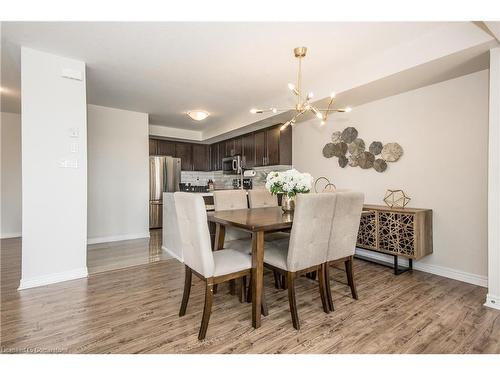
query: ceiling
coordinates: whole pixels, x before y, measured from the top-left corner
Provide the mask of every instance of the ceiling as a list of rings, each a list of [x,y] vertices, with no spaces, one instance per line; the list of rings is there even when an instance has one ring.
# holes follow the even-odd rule
[[[405,43],[448,23],[413,22],[397,23],[166,23],[118,22],[2,22],[2,107],[4,111],[20,112],[20,45],[26,46],[86,62],[87,66],[88,103],[148,113],[152,124],[191,130],[207,129],[226,126],[242,118],[251,107],[264,105],[289,106],[291,98],[285,84],[295,80],[297,65],[292,53],[294,47],[304,45],[309,49],[303,68],[304,84],[326,72],[341,70],[370,56]],[[196,122],[186,117],[185,112],[191,109],[205,109],[212,115],[204,122]]]

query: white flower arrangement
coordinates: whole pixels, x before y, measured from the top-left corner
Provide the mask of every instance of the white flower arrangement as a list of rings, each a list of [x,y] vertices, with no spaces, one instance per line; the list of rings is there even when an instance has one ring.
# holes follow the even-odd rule
[[[313,177],[308,173],[301,173],[295,169],[291,169],[283,172],[270,172],[266,178],[266,189],[274,195],[281,193],[285,194],[289,197],[292,197],[299,193],[307,193],[311,190],[313,182]]]

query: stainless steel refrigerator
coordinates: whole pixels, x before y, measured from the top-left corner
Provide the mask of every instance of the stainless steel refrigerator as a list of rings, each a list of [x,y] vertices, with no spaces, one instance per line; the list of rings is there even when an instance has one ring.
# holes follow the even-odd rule
[[[179,184],[181,181],[181,159],[167,156],[150,156],[149,163],[150,185],[149,225],[151,229],[154,228],[161,228],[162,226],[163,202],[162,201],[164,192],[173,192],[179,190]]]

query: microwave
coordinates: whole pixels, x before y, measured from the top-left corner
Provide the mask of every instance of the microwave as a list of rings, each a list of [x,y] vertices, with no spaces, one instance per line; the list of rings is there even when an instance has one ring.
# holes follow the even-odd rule
[[[242,172],[241,157],[240,155],[235,155],[235,156],[223,158],[222,163],[222,168],[223,174],[238,174]]]

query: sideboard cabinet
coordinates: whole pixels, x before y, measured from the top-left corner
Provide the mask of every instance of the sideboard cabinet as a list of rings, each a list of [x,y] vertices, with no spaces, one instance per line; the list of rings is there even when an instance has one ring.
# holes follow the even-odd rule
[[[433,252],[432,223],[432,210],[428,209],[404,208],[390,208],[386,206],[378,205],[364,205],[357,240],[357,247],[383,253],[394,256],[394,268],[396,274],[401,273],[397,263],[398,257],[399,256],[409,259],[409,268],[412,269],[412,260],[417,260]]]

